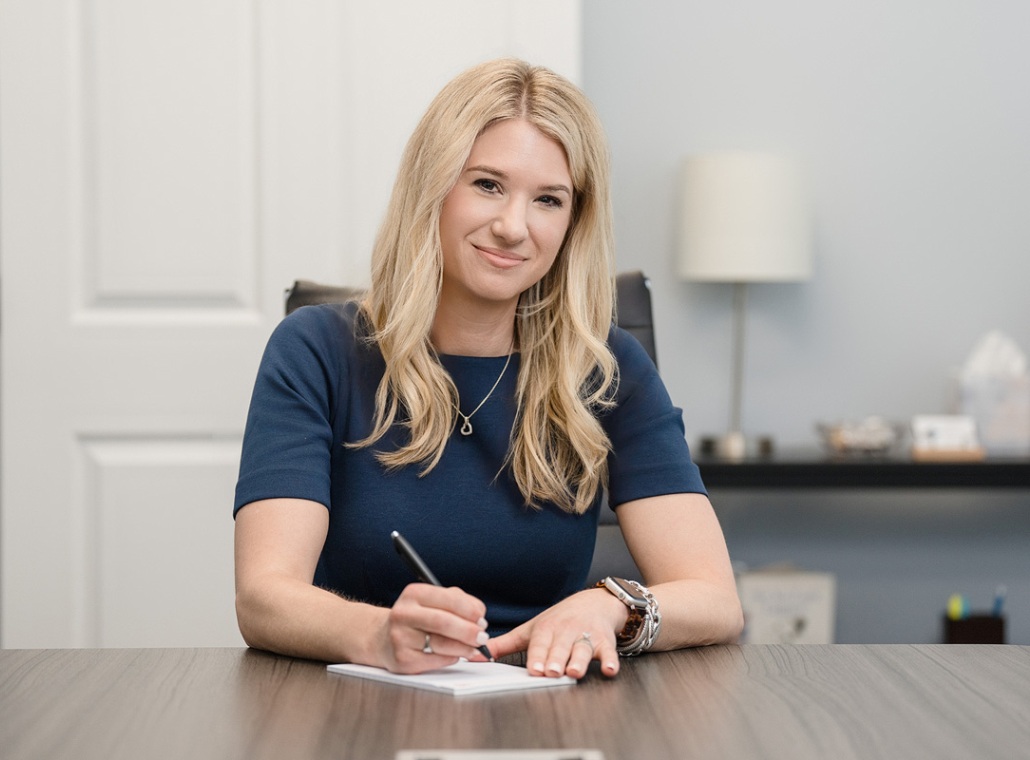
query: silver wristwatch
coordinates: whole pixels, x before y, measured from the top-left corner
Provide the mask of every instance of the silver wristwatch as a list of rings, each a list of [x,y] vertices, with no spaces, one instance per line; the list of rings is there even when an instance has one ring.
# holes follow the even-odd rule
[[[658,638],[661,622],[661,616],[657,601],[648,588],[635,581],[610,576],[597,583],[597,587],[603,587],[615,596],[629,608],[629,617],[625,626],[616,636],[617,650],[621,656],[633,656],[650,649]]]

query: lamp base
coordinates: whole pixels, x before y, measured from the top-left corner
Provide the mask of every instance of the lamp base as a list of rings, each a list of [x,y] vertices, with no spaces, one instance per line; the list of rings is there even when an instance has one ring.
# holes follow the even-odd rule
[[[749,457],[757,457],[761,458],[770,457],[774,451],[773,439],[768,436],[749,438],[739,431],[734,431],[717,437],[713,436],[705,436],[700,439],[700,451],[702,455],[712,457],[734,461],[739,461]]]

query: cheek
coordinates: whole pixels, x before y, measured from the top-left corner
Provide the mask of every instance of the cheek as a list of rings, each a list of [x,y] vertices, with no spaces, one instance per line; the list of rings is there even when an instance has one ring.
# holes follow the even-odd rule
[[[546,243],[542,242],[542,248],[545,248],[552,259],[556,256],[564,241],[569,228],[569,223],[567,219],[566,221],[549,225],[546,232]]]
[[[439,231],[441,239],[449,236],[454,225],[454,205],[450,198],[446,198],[442,206],[439,219]]]
[[[441,209],[439,228],[441,240],[457,241],[463,239],[473,231],[481,227],[489,222],[488,209],[474,197],[470,197],[459,188],[451,192],[445,199]]]
[[[452,201],[446,200],[442,208],[439,223],[439,235],[443,254],[445,259],[454,253],[454,249],[461,237],[460,224],[461,217],[460,210]]]

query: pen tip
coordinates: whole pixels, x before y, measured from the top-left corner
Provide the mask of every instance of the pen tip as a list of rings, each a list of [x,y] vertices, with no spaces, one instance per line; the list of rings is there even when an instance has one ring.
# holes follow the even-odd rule
[[[394,538],[398,537],[399,535],[398,531],[395,530],[390,533],[391,537]]]

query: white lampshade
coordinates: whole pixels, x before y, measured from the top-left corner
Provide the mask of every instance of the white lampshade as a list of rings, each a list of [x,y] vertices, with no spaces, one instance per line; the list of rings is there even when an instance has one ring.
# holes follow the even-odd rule
[[[679,266],[679,276],[689,280],[733,282],[793,281],[809,279],[812,267],[812,234],[808,196],[798,165],[788,159],[774,154],[728,151],[691,156],[685,160],[682,176],[682,209]]]

